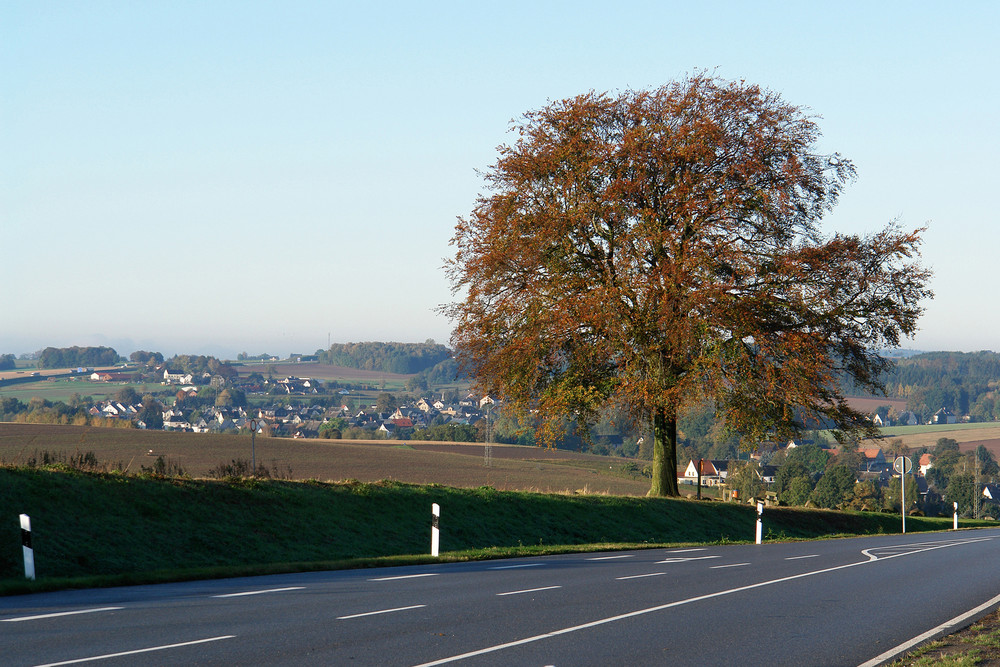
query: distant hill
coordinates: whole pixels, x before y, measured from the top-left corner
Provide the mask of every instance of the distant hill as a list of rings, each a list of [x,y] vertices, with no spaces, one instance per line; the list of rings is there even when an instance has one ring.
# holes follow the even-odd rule
[[[1000,419],[1000,354],[991,351],[969,352],[925,352],[905,358],[894,359],[894,368],[884,377],[888,398],[907,400],[908,409],[915,411],[925,419],[941,408],[947,408],[959,415],[970,415],[978,421],[991,421]]]

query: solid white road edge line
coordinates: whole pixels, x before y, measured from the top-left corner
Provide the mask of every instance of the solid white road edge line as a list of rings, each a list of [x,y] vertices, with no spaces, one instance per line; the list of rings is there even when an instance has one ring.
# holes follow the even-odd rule
[[[627,555],[622,555],[599,557],[587,558],[586,561],[599,561],[608,560],[630,558],[635,556],[631,554],[625,554]]]
[[[368,581],[391,581],[425,577],[440,576],[436,573],[427,573],[423,574],[405,575],[397,576],[393,576],[369,579]]]
[[[497,596],[504,596],[521,594],[556,589],[562,588],[556,584],[555,586],[551,586],[532,589],[521,590],[502,593],[498,593]]]
[[[1000,604],[1000,594],[985,603],[948,621],[889,650],[858,667],[875,667],[905,652],[940,633],[947,633],[963,624],[969,618],[995,605]]]
[[[301,590],[305,588],[304,586],[298,586],[294,587],[290,587],[251,591],[241,592],[237,593],[213,595],[212,598],[227,598],[247,596],[257,595],[269,593],[282,592],[297,590]]]
[[[911,551],[905,553],[895,554],[874,560],[865,560],[779,578],[686,599],[597,620],[587,623],[562,629],[437,660],[420,664],[413,667],[433,667],[530,643],[578,631],[693,603],[808,577],[863,565],[868,565],[881,560],[887,560],[921,552]],[[953,541],[936,548],[943,548],[991,539],[993,538],[980,538],[961,542]]]
[[[82,614],[119,610],[124,609],[124,607],[104,607],[65,612],[52,613],[4,619],[0,619],[0,622],[19,622],[45,619]]]
[[[389,609],[375,611],[343,616],[337,617],[337,620],[344,620],[370,616],[391,613],[408,610],[422,608],[427,605],[414,605],[411,606]]]
[[[56,667],[62,665],[67,665],[139,654],[144,653],[183,647],[217,641],[225,639],[235,638],[235,635],[229,635],[173,644],[102,655],[40,665],[35,667]]]
[[[495,570],[518,569],[523,568],[536,567],[544,565],[544,563],[532,563],[528,564],[523,564],[507,566],[499,566],[487,568],[490,570]]]

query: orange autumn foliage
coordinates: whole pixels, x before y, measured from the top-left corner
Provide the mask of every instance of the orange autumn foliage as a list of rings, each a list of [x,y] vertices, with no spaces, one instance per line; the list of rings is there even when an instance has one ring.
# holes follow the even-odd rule
[[[462,365],[489,394],[502,396],[515,410],[536,416],[543,439],[557,438],[568,416],[584,424],[611,402],[649,419],[655,429],[653,495],[676,495],[677,414],[684,406],[711,399],[727,426],[748,439],[796,433],[820,417],[850,431],[868,423],[845,403],[838,384],[842,373],[868,389],[877,389],[886,362],[872,350],[894,346],[915,330],[930,273],[918,263],[921,230],[904,231],[894,222],[872,235],[824,235],[818,225],[855,172],[852,164],[838,155],[817,155],[818,129],[813,118],[757,86],[697,74],[661,88],[616,95],[589,93],[525,114],[513,144],[500,146],[497,162],[484,174],[490,191],[456,227],[449,273],[458,301],[446,309],[456,325],[452,341]]]

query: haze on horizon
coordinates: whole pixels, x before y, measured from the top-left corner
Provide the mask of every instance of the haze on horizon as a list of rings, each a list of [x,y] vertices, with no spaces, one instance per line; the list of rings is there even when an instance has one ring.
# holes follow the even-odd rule
[[[824,148],[854,160],[859,173],[824,224],[825,232],[872,232],[897,217],[906,229],[928,225],[922,257],[936,273],[919,334],[902,347],[923,350],[1000,350],[1000,310],[993,308],[1000,229],[991,200],[1000,135],[993,131],[1000,93],[994,74],[1000,48],[993,32],[1000,16],[997,3],[851,2],[836,4],[708,2],[693,6],[678,3],[512,2],[497,6],[319,3],[41,3],[13,0],[0,6],[0,351],[26,354],[48,346],[107,345],[126,355],[139,348],[171,354],[310,353],[332,341],[449,342],[450,323],[436,308],[452,299],[443,267],[456,217],[468,214],[484,186],[476,171],[493,163],[512,119],[552,101],[585,92],[658,86],[699,69],[759,84],[818,115]]]

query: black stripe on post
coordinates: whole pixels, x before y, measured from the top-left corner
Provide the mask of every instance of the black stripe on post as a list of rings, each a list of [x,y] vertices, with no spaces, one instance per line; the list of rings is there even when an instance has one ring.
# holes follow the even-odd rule
[[[30,549],[32,548],[31,539],[31,531],[22,529],[21,532],[22,546]]]
[[[439,528],[439,516],[437,515],[433,515],[432,513],[432,528]]]

